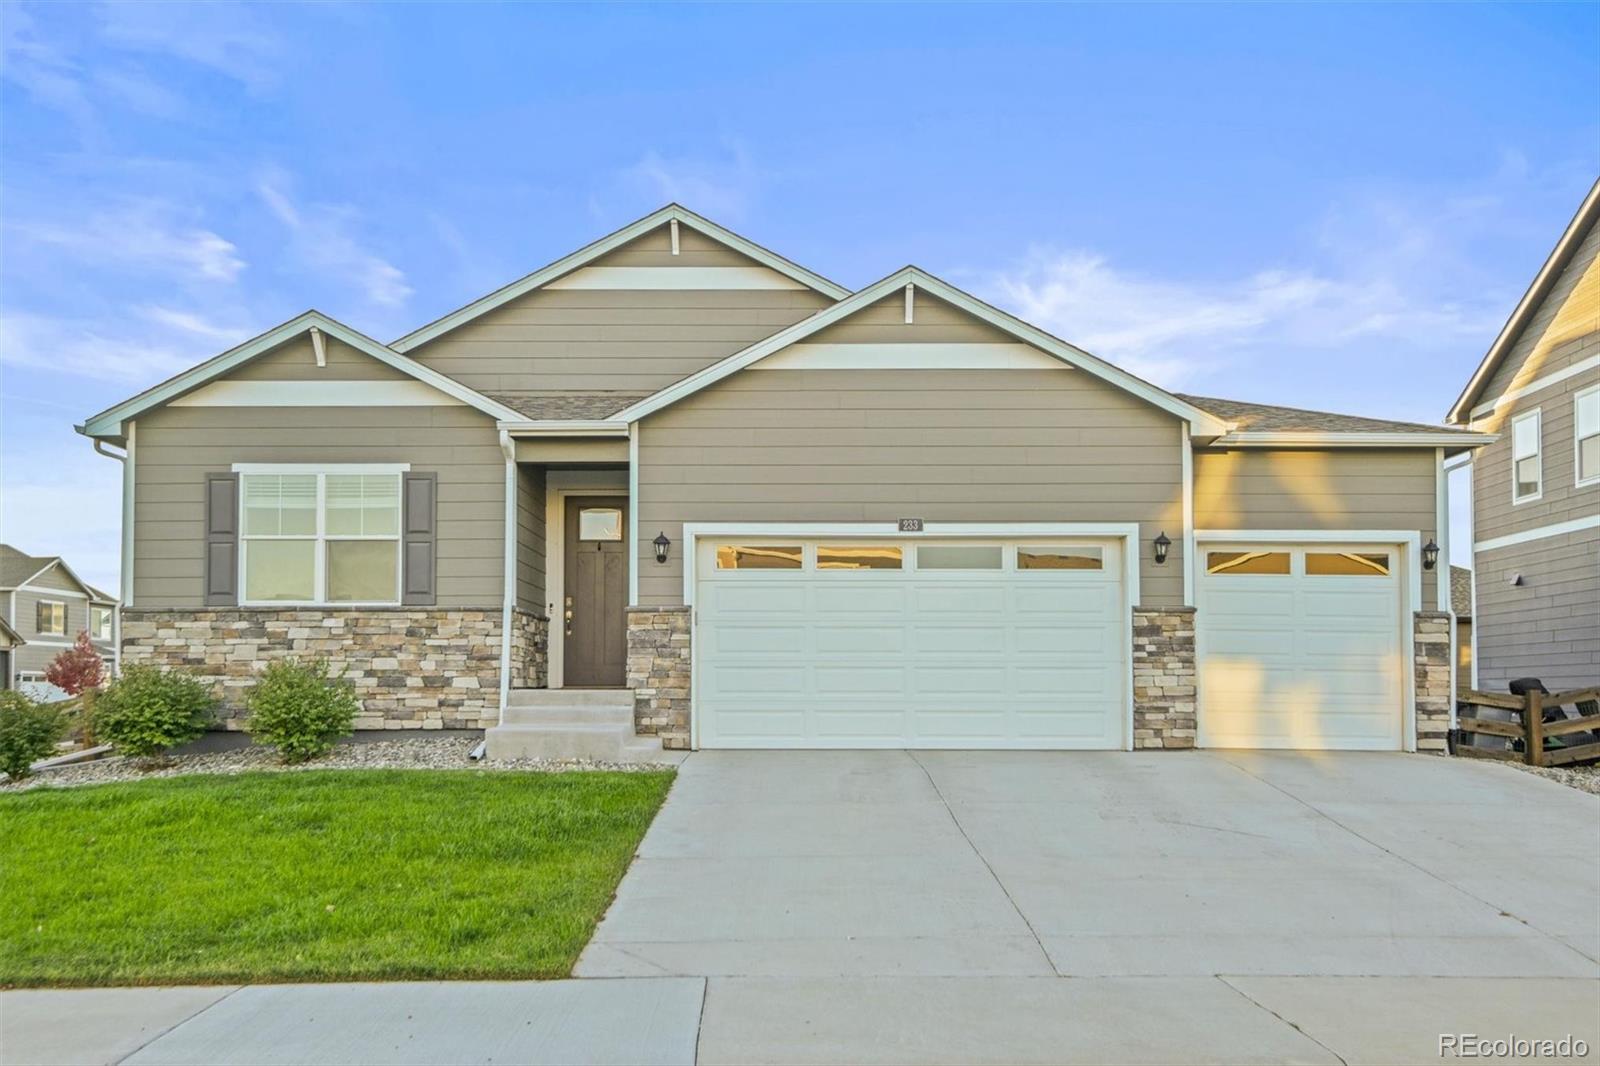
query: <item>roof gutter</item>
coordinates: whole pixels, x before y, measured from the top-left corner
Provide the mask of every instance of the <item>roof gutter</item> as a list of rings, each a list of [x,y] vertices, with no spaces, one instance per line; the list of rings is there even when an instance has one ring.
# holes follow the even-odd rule
[[[546,438],[555,437],[626,438],[629,434],[629,422],[607,419],[603,420],[547,420],[499,421],[496,428],[512,437]]]
[[[1232,431],[1212,441],[1211,448],[1389,448],[1412,447],[1475,448],[1492,443],[1499,438],[1499,434],[1442,430],[1438,432],[1360,432],[1346,433],[1319,431]]]

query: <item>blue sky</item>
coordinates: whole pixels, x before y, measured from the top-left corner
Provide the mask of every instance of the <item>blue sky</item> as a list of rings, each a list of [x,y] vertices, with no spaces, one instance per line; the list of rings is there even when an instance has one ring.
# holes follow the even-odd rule
[[[64,553],[91,581],[116,587],[118,466],[95,455],[70,424],[312,305],[387,341],[674,198],[852,288],[912,261],[1170,388],[1431,422],[1441,418],[1600,169],[1600,5],[705,7],[47,5],[1,4],[0,23],[0,537],[31,551]]]

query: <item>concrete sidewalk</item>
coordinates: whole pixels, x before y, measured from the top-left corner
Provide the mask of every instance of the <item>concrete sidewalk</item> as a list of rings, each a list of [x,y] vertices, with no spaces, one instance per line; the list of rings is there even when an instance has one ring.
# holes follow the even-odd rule
[[[1600,1053],[1600,981],[1585,979],[1250,977],[1094,978],[1031,977],[653,978],[505,983],[468,982],[0,992],[0,1061],[7,1063],[267,1064],[864,1063],[1437,1063],[1441,1034],[1583,1039],[1593,1062]]]

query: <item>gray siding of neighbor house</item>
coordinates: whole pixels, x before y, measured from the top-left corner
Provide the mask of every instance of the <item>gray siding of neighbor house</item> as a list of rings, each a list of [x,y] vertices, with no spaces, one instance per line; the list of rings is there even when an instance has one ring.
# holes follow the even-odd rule
[[[407,353],[415,359],[479,391],[541,391],[616,392],[638,395],[652,393],[832,304],[830,297],[808,290],[539,290],[515,299]],[[590,266],[666,267],[759,266],[756,262],[681,225],[679,256],[671,256],[668,229],[663,226],[592,262]]]
[[[1197,451],[1194,460],[1194,518],[1196,529],[1305,530],[1417,530],[1423,543],[1436,538],[1436,456],[1433,448],[1422,449],[1276,450]],[[1431,575],[1423,580],[1423,608],[1434,610],[1438,591]]]
[[[499,606],[503,598],[504,463],[493,418],[465,405],[382,407],[188,407],[171,405],[142,414],[137,421],[135,456],[134,608],[202,608],[205,474],[228,471],[233,463],[410,463],[413,471],[438,473],[437,603],[443,607]],[[267,355],[246,369],[251,373],[317,381],[307,342]],[[346,380],[388,380],[393,371],[376,360],[337,362]]]
[[[682,523],[772,521],[891,522],[901,517],[970,522],[1141,522],[1141,603],[1181,604],[1183,561],[1178,550],[1163,568],[1153,565],[1144,546],[1164,528],[1177,540],[1182,527],[1180,421],[1080,370],[1060,369],[962,370],[745,370],[645,419],[639,429],[639,542],[635,545],[643,605],[682,603]],[[656,564],[650,542],[663,530],[676,546],[667,565]],[[864,339],[906,341],[919,333],[901,323],[898,330]],[[931,314],[924,331],[948,340]]]
[[[1551,689],[1582,687],[1600,682],[1600,527],[1475,552],[1478,600],[1475,609],[1479,688],[1499,692],[1513,677],[1538,677]],[[1600,515],[1600,484],[1576,486],[1575,394],[1600,383],[1600,366],[1519,397],[1474,423],[1502,437],[1478,451],[1473,464],[1474,539],[1479,542]],[[1600,354],[1600,229],[1591,229],[1478,401],[1491,402],[1505,392]],[[1512,502],[1512,418],[1538,408],[1541,422],[1542,491],[1538,500]],[[1514,574],[1522,577],[1519,586],[1509,584]]]

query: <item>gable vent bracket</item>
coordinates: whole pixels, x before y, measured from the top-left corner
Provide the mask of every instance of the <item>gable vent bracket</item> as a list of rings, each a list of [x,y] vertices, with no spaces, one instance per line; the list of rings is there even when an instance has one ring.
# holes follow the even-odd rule
[[[312,326],[309,331],[315,356],[316,365],[320,368],[326,368],[326,353],[324,336],[318,327]]]
[[[914,297],[915,285],[909,282],[905,287],[905,303],[904,320],[906,324],[913,324],[914,320]]]
[[[675,256],[680,254],[679,224],[677,219],[671,219],[669,226],[670,232],[671,254]]]

